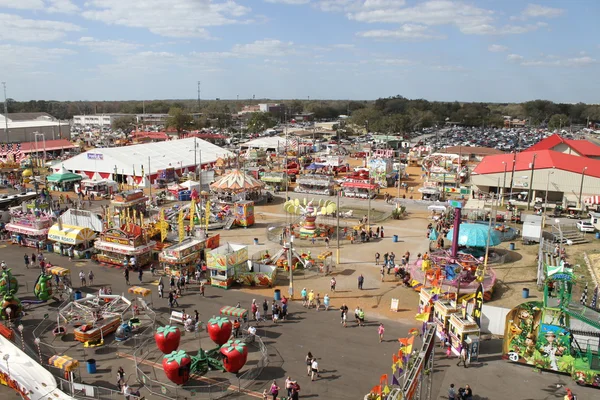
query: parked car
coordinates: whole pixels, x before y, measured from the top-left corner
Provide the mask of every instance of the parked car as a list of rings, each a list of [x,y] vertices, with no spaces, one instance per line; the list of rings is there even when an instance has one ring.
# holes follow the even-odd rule
[[[591,222],[579,220],[576,224],[578,230],[579,230],[582,232],[594,232],[595,230],[595,228]]]

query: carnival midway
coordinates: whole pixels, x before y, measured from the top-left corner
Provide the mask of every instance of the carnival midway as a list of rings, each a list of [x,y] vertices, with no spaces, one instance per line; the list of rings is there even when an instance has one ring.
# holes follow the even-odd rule
[[[548,131],[533,152],[475,156],[473,152],[441,153],[420,136],[394,150],[388,142],[343,144],[335,140],[319,142],[286,132],[284,136],[254,139],[229,149],[193,136],[153,143],[126,143],[120,147],[90,148],[47,166],[43,154],[22,154],[19,145],[1,153],[2,197],[0,382],[26,399],[175,399],[225,397],[287,399],[307,397],[372,400],[542,398],[597,399],[600,382],[598,285],[600,261],[595,253],[600,234],[586,233],[581,226],[597,227],[600,161],[589,158],[580,187],[574,176],[583,155],[545,157],[557,139]],[[552,202],[560,189],[562,203]]]

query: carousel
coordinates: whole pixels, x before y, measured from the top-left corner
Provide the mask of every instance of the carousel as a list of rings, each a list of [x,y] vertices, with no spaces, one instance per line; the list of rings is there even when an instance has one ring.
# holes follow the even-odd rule
[[[232,203],[248,200],[253,201],[258,201],[262,200],[262,190],[266,184],[238,169],[234,169],[222,176],[211,185],[211,189],[219,200],[223,202]]]

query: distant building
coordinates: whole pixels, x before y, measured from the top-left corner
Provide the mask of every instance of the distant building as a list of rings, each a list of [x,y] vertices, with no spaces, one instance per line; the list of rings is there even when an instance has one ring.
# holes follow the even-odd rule
[[[258,105],[259,107],[260,112],[264,112],[279,116],[279,115],[283,115],[285,111],[285,105],[281,104],[271,103],[262,103]]]
[[[58,120],[49,114],[41,112],[36,112],[32,113],[9,113],[7,119],[4,114],[0,114],[0,142],[35,142],[35,133],[43,134],[47,140],[70,139],[70,127],[68,122]],[[6,125],[8,125],[8,137],[6,130]]]
[[[509,116],[504,116],[504,127],[507,128],[521,128],[526,126],[527,124],[527,120],[524,120],[514,119]]]
[[[165,113],[128,114],[122,113],[112,113],[109,114],[74,115],[73,119],[73,125],[80,127],[97,127],[101,128],[103,127],[110,128],[115,120],[125,117],[135,117],[136,124],[141,125],[165,125],[169,115]],[[196,120],[203,114],[199,113],[192,113],[191,115],[194,120]]]

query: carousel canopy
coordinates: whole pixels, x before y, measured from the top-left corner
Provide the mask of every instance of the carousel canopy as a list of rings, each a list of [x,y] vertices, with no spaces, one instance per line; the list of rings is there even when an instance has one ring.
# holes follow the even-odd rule
[[[486,247],[488,240],[488,231],[489,233],[489,246],[495,246],[501,244],[501,238],[498,232],[493,228],[491,228],[491,232],[489,226],[485,224],[469,223],[461,223],[459,229],[458,244],[462,246],[477,247]],[[454,231],[453,227],[447,234],[447,240],[452,240]]]
[[[264,183],[247,174],[240,170],[235,169],[224,175],[211,185],[211,189],[218,191],[235,192],[243,192],[247,191],[258,190],[264,187]]]

